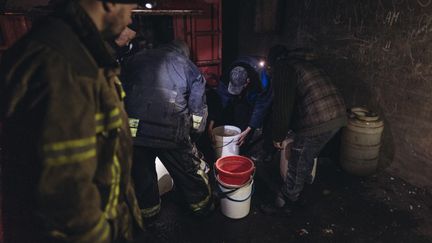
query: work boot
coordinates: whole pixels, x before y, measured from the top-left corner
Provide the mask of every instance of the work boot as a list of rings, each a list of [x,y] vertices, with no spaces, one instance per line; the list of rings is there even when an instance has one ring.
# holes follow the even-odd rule
[[[260,209],[264,214],[274,216],[278,216],[287,217],[291,216],[293,212],[293,208],[291,203],[289,202],[287,203],[286,203],[281,207],[277,207],[279,206],[274,203],[264,204],[260,206]]]
[[[264,204],[260,206],[261,211],[265,214],[272,215],[278,215],[287,217],[292,215],[293,212],[296,211],[304,209],[307,205],[307,203],[304,197],[300,196],[298,200],[294,201],[294,202],[285,197],[280,191],[279,193],[277,193],[276,197],[273,203],[265,204]]]

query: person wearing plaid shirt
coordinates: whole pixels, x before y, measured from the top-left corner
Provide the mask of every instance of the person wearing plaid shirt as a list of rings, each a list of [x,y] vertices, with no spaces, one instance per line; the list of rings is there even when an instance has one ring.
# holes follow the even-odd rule
[[[277,149],[283,150],[283,141],[289,136],[293,141],[288,149],[290,154],[288,170],[274,204],[262,205],[263,213],[277,213],[290,214],[297,203],[305,183],[311,183],[312,179],[311,174],[315,158],[329,141],[347,122],[345,104],[339,91],[331,82],[327,74],[303,54],[296,51],[288,51],[284,46],[278,45],[270,49],[268,59],[270,66],[274,92],[272,125],[273,143]]]

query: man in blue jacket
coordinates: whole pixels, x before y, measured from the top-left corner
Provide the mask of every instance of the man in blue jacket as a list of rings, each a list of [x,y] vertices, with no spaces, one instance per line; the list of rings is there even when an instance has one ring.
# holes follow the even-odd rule
[[[155,49],[143,50],[125,60],[124,67],[125,86],[126,97],[125,101],[126,109],[130,118],[129,123],[134,139],[134,150],[132,176],[135,183],[137,196],[143,217],[149,219],[157,215],[160,210],[160,202],[155,165],[156,155],[160,159],[171,175],[178,190],[183,193],[185,200],[192,212],[198,215],[206,215],[213,207],[210,188],[207,176],[200,166],[202,162],[198,155],[192,139],[204,130],[207,116],[207,108],[205,96],[205,80],[197,68],[189,59],[189,49],[184,41],[174,41],[168,44]]]
[[[211,101],[209,101],[209,119],[208,130],[211,135],[214,127],[222,125],[233,125],[239,127],[242,131],[239,137],[237,145],[243,146],[243,151],[247,149],[251,138],[255,130],[262,127],[269,117],[273,94],[270,83],[263,60],[257,57],[247,56],[239,58],[233,63],[216,88],[213,93]],[[270,144],[264,148],[269,155],[272,148],[271,135],[267,137],[271,138],[263,144]]]

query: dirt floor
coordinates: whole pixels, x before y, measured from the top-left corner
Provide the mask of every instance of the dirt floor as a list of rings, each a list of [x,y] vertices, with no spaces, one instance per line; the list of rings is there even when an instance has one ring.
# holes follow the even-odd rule
[[[414,187],[403,181],[384,172],[368,177],[355,177],[344,172],[333,160],[326,158],[320,158],[318,168],[317,176],[314,183],[305,189],[304,196],[306,203],[305,207],[295,212],[291,217],[275,216],[269,216],[262,213],[259,208],[260,204],[271,201],[273,194],[270,189],[268,178],[278,178],[274,165],[258,165],[259,172],[255,177],[255,190],[249,215],[242,219],[235,220],[225,217],[220,211],[220,206],[208,218],[197,218],[191,215],[179,205],[179,197],[172,191],[162,197],[162,210],[160,215],[146,235],[152,235],[150,240],[146,237],[142,237],[138,242],[222,242],[226,243],[257,242],[348,242],[352,243],[361,242],[432,242],[432,194],[427,190]]]

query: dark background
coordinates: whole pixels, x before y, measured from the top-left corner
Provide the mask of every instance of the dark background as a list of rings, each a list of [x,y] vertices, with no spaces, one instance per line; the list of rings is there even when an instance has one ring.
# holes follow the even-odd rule
[[[306,47],[316,52],[322,65],[328,72],[343,94],[348,107],[364,105],[377,112],[385,121],[384,137],[379,167],[418,186],[431,188],[432,184],[432,120],[432,52],[431,48],[432,28],[432,0],[222,0],[223,44],[222,49],[224,69],[240,54],[265,56],[269,48],[275,44],[284,44],[291,48]],[[0,8],[10,9],[27,11],[32,6],[47,4],[48,0],[0,0]],[[0,51],[5,48],[0,42]]]
[[[385,121],[384,137],[379,168],[387,170],[417,185],[431,187],[432,161],[432,54],[431,46],[432,32],[432,1],[428,0],[236,0],[223,1],[224,64],[230,60],[237,54],[265,55],[270,47],[275,44],[284,44],[291,48],[305,47],[314,50],[318,55],[320,61],[342,92],[348,107],[364,105],[377,112]]]

